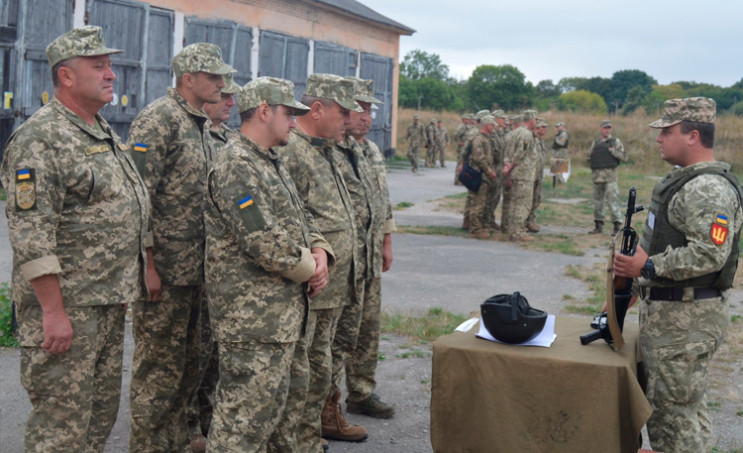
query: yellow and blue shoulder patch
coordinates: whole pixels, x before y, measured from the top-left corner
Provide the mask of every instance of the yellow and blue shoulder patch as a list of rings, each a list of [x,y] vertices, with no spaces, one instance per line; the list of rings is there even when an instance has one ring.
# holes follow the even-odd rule
[[[19,181],[27,180],[32,179],[32,169],[31,169],[25,168],[27,169],[23,169],[17,170],[17,176],[16,180]]]
[[[135,143],[133,146],[133,150],[137,152],[147,152],[148,150],[148,145],[143,143]]]
[[[238,201],[238,205],[240,209],[244,209],[250,206],[254,203],[254,201],[251,195],[249,194],[243,198],[239,200]]]
[[[25,168],[16,170],[15,196],[16,208],[17,211],[28,211],[36,207],[35,178],[35,169],[31,168]]]
[[[728,224],[728,216],[720,213],[716,213],[715,218],[711,226],[710,234],[712,240],[714,244],[718,245],[722,245],[725,241],[729,233]]]

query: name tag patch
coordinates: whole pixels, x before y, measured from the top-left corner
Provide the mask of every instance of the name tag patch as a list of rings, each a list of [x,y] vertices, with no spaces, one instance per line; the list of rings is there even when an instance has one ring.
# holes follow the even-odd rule
[[[89,156],[94,154],[103,153],[111,151],[111,149],[109,146],[105,144],[100,144],[102,145],[98,145],[87,147],[84,150],[86,156]]]

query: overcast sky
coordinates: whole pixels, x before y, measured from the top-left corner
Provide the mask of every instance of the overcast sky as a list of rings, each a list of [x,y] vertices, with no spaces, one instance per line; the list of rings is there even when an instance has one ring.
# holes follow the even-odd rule
[[[419,49],[439,55],[453,77],[466,80],[480,64],[500,65],[513,64],[535,85],[541,80],[550,79],[556,83],[563,77],[611,77],[616,70],[641,69],[664,85],[679,80],[709,83],[727,87],[743,79],[743,1],[737,0],[582,0],[534,0],[528,1],[473,0],[358,0],[380,13],[417,31],[411,36],[400,36],[400,59],[410,50]]]

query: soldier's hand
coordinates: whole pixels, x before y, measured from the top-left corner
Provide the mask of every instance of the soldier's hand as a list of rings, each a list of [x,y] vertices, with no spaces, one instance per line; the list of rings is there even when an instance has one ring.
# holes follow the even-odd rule
[[[487,173],[488,177],[492,180],[495,180],[497,175],[496,176],[496,172],[492,170],[491,170]]]
[[[638,246],[634,255],[630,256],[619,253],[615,254],[613,264],[615,276],[626,277],[633,278],[640,277],[642,268],[649,257],[642,247]]]
[[[155,267],[151,248],[147,248],[147,268],[145,281],[149,295],[149,300],[153,302],[159,301],[162,286],[160,277]]]
[[[308,284],[310,288],[309,296],[313,297],[320,292],[323,288],[327,286],[329,279],[327,263],[327,254],[325,250],[321,248],[314,248],[310,251],[316,263],[316,267],[315,271],[308,281]]]
[[[384,235],[382,253],[383,251],[383,264],[382,271],[384,272],[388,271],[391,267],[393,259],[391,244],[391,235],[392,234],[388,233]]]
[[[73,334],[73,330],[69,318],[63,309],[43,314],[43,319],[42,324],[44,336],[44,340],[41,347],[51,354],[62,354],[70,350]]]
[[[509,163],[504,164],[503,173],[506,175],[508,175],[511,171],[513,169],[514,165],[512,162],[507,162]]]

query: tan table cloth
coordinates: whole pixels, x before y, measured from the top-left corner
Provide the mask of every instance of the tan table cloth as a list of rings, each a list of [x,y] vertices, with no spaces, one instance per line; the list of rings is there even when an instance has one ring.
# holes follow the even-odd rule
[[[586,453],[636,452],[640,446],[640,431],[652,412],[636,377],[638,326],[634,323],[627,323],[624,330],[625,348],[617,354],[601,339],[583,347],[578,336],[591,332],[590,319],[583,317],[556,317],[555,330],[557,338],[550,348],[503,345],[474,337],[480,325],[465,333],[458,332],[438,338],[434,344],[431,407],[431,439],[434,452],[448,453],[467,452],[485,453],[498,452],[579,452]]]

